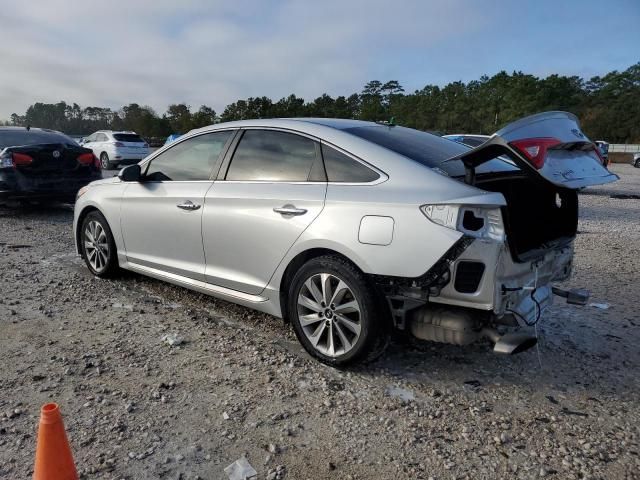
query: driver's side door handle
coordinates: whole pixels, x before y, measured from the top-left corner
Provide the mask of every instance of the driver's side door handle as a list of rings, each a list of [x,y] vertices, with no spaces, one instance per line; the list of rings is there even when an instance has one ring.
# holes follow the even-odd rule
[[[183,203],[177,205],[178,208],[189,211],[197,210],[202,207],[200,206],[202,205],[196,204],[188,200]]]

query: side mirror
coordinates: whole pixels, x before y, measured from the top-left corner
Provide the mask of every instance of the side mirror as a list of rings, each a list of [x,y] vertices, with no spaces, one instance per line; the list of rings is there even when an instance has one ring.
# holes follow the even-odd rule
[[[141,178],[141,169],[140,165],[136,164],[135,165],[131,165],[124,168],[119,172],[118,176],[122,182],[139,182]]]

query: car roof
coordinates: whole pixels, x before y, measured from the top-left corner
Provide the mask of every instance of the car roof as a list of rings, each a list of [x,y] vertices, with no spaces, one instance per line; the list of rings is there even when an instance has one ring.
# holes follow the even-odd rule
[[[334,118],[316,118],[312,117],[306,118],[288,118],[285,120],[291,120],[301,122],[306,122],[321,125],[340,130],[344,130],[350,128],[363,127],[379,125],[386,125],[374,122],[358,120]]]
[[[62,132],[50,129],[31,127],[27,130],[27,127],[15,126],[0,126],[0,131],[36,131],[51,133],[55,133],[62,134]]]
[[[216,124],[200,128],[190,132],[213,130],[230,127],[230,128],[257,127],[288,128],[311,134],[319,129],[316,127],[327,127],[336,130],[344,130],[357,127],[386,126],[375,122],[348,119],[328,118],[298,117],[300,118],[279,118],[257,119],[240,120]]]

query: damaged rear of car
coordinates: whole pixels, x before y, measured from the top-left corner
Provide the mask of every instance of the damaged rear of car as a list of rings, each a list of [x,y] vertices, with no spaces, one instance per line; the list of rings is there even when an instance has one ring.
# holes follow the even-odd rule
[[[70,138],[59,132],[44,129],[15,127],[1,127],[0,132],[0,199],[9,200],[50,200],[73,201],[78,190],[92,181],[102,178],[99,162],[91,150],[81,147]]]
[[[482,190],[500,194],[503,200],[500,204],[472,205],[454,202],[426,204],[422,211],[432,222],[463,234],[458,242],[441,261],[439,280],[423,283],[399,284],[391,280],[385,286],[397,326],[408,329],[420,339],[465,345],[485,336],[495,342],[495,352],[516,353],[535,345],[535,338],[526,333],[499,334],[498,326],[534,326],[555,295],[566,297],[569,303],[585,304],[588,298],[586,290],[566,291],[553,287],[552,283],[568,280],[572,269],[573,246],[578,224],[578,189],[617,180],[617,176],[603,167],[599,148],[582,133],[575,115],[563,112],[547,112],[522,119],[500,130],[480,145],[446,160],[438,167],[443,173]]]

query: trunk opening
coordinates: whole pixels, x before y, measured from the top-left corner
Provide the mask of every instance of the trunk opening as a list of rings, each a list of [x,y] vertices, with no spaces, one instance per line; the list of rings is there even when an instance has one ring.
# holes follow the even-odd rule
[[[542,255],[551,248],[558,248],[572,241],[576,237],[578,221],[578,196],[575,190],[559,187],[548,182],[535,179],[528,175],[515,175],[482,179],[477,178],[475,182],[476,186],[485,190],[504,194],[507,204],[502,210],[508,243],[514,261],[519,262],[530,261]]]

